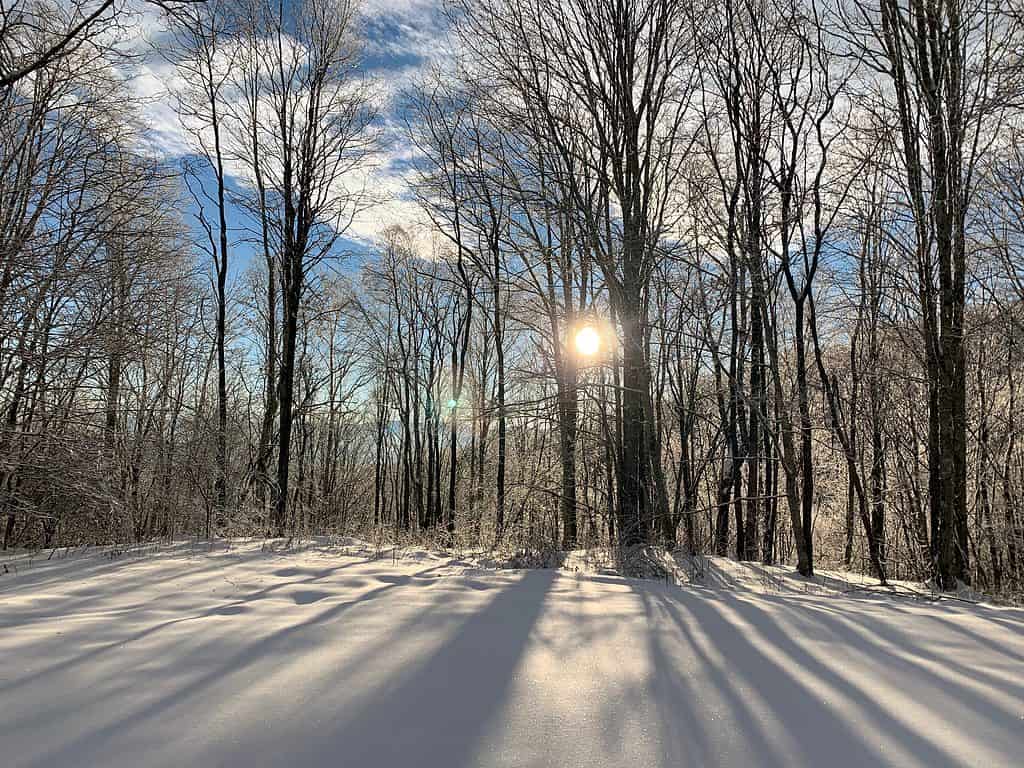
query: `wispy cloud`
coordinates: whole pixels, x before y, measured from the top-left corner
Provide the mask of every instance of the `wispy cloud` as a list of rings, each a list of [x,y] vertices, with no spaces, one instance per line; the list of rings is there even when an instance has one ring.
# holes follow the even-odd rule
[[[380,154],[373,170],[367,174],[366,186],[379,196],[380,204],[360,215],[353,223],[349,233],[350,237],[365,243],[375,242],[386,228],[397,225],[412,231],[424,228],[425,218],[410,192],[409,163],[412,156],[402,113],[401,95],[427,68],[448,56],[447,26],[441,0],[366,0],[362,7],[362,19],[366,45],[364,62],[366,74],[376,83],[376,96],[384,130],[385,148]]]
[[[348,238],[365,246],[376,242],[386,228],[396,225],[415,230],[423,226],[423,216],[410,191],[409,171],[411,152],[402,115],[401,94],[431,65],[447,58],[446,22],[440,0],[366,0],[361,8],[361,22],[365,45],[363,72],[374,84],[374,102],[379,112],[384,141],[381,149],[367,168],[347,179],[345,185],[348,189],[363,188],[375,198],[375,204],[357,216],[346,234]],[[160,46],[166,43],[166,30],[160,16],[140,3],[138,12],[131,17],[132,40],[128,45],[137,56],[133,71],[126,73],[133,91],[143,105],[141,117],[147,128],[142,140],[144,151],[172,161],[195,152],[194,141],[178,119],[173,102],[173,91],[183,85],[176,67],[160,57]],[[236,179],[244,183],[241,172]]]

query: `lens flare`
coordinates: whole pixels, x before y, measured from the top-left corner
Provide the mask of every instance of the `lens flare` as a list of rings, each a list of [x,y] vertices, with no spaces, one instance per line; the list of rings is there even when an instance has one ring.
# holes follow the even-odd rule
[[[593,357],[599,352],[601,344],[600,334],[591,326],[585,326],[578,331],[575,337],[575,343],[577,351],[581,356],[588,357]]]

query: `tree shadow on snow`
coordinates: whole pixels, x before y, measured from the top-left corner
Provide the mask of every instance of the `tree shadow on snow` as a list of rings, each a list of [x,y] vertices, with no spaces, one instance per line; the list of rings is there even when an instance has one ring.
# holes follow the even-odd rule
[[[84,765],[103,765],[110,759],[104,756],[110,745],[143,726],[158,721],[165,715],[202,698],[207,691],[233,676],[239,675],[272,661],[291,640],[311,628],[331,622],[353,607],[365,605],[397,588],[427,578],[441,566],[431,566],[415,573],[382,583],[379,587],[360,594],[350,600],[332,603],[329,607],[297,623],[287,625],[251,643],[242,643],[234,655],[225,660],[208,665],[184,684],[122,717],[112,719],[106,724],[54,748],[30,764],[34,767]],[[201,615],[184,617],[150,627],[134,636],[69,659],[43,671],[43,675],[82,665],[99,655],[128,641],[140,639],[174,624],[212,616],[227,608],[241,607],[268,592],[288,584],[277,584],[243,598],[207,611]],[[48,718],[59,719],[72,713],[57,705],[44,714]],[[289,583],[296,584],[316,582],[327,574],[318,572],[308,579]],[[4,727],[26,727],[29,723],[8,720],[2,723]],[[224,637],[217,637],[211,642],[215,645],[223,642]],[[79,703],[66,705],[68,709],[82,707]],[[102,698],[93,703],[102,706]],[[339,565],[333,570],[340,570],[345,565]]]
[[[883,620],[862,627],[854,617],[815,611],[788,600],[766,606],[756,601],[634,584],[648,622],[648,652],[656,671],[645,690],[659,721],[665,766],[749,764],[777,767],[803,765],[857,766],[891,764],[926,766],[963,765],[962,756],[954,755],[930,735],[971,726],[989,731],[997,751],[1011,749],[1018,715],[998,701],[1017,698],[1022,690],[1011,680],[999,681],[982,675],[992,695],[980,693],[971,668],[950,663],[943,673],[929,667],[925,639],[901,635]],[[732,734],[728,742],[710,743],[706,735],[724,730]],[[713,722],[722,718],[730,722],[725,729]]]
[[[335,765],[342,755],[344,765],[384,768],[461,768],[475,765],[476,751],[494,727],[500,727],[500,717],[519,663],[556,574],[547,570],[525,572],[518,580],[498,590],[498,595],[454,630],[444,644],[418,666],[381,685],[361,702],[357,712],[338,712],[339,722],[334,727],[327,723],[298,753],[290,756],[296,765]]]

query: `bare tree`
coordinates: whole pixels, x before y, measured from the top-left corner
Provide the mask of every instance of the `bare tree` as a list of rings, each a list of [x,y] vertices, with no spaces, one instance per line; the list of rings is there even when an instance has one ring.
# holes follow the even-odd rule
[[[288,524],[289,479],[295,398],[296,348],[303,297],[317,267],[336,254],[338,239],[367,200],[353,173],[367,162],[376,140],[366,87],[353,76],[352,65],[358,52],[352,33],[354,8],[351,3],[328,0],[310,0],[284,10],[277,6],[263,8],[259,17],[247,20],[259,28],[260,103],[266,112],[255,131],[260,145],[261,170],[280,253],[282,297],[281,361],[277,387],[280,406],[276,504],[273,519],[274,528],[282,533]]]

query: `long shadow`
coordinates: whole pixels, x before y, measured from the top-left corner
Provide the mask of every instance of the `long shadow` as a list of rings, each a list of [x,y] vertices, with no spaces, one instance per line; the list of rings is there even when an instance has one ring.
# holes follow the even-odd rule
[[[111,557],[110,548],[100,547],[63,556],[58,555],[54,561],[40,555],[31,565],[15,563],[15,567],[0,579],[0,595],[16,593],[23,588],[37,589],[67,585],[70,575],[77,582],[99,577],[105,577],[130,567],[174,559],[189,559],[213,556],[212,560],[223,566],[223,557],[227,556],[237,561],[264,554],[257,551],[234,552],[220,548],[208,549],[204,548],[196,549],[186,541],[139,551],[130,550],[116,557]]]
[[[198,613],[169,620],[155,624],[132,635],[118,637],[108,643],[94,647],[85,652],[1,685],[0,693],[7,693],[35,682],[41,679],[82,665],[119,648],[126,644],[140,641],[178,624],[199,620],[219,615],[231,615],[233,610],[241,607],[250,602],[261,599],[277,591],[288,588],[316,583],[336,572],[360,563],[360,560],[321,570],[309,574],[310,578],[278,582],[253,592],[248,593],[226,603],[217,605]]]
[[[846,595],[842,597],[777,594],[756,595],[757,602],[777,607],[795,617],[803,614],[819,616],[826,625],[834,618],[849,624],[851,616],[845,606],[853,603],[868,608],[881,619],[877,624],[882,625],[890,615],[915,623],[925,621],[939,625],[943,630],[961,635],[967,643],[982,645],[1011,661],[1024,663],[1024,655],[976,630],[965,626],[960,620],[965,616],[993,623],[999,630],[1016,632],[1024,639],[1024,620],[1010,618],[999,621],[993,620],[983,605],[966,611],[958,607],[921,602],[913,598],[881,594],[873,595]],[[914,635],[902,633],[890,626],[897,645],[917,643]],[[746,605],[753,605],[745,596],[736,597]],[[914,652],[929,655],[925,649],[919,648]],[[921,636],[928,637],[925,631]]]
[[[759,691],[774,711],[777,725],[787,732],[802,754],[806,765],[878,765],[895,758],[877,751],[872,747],[882,735],[890,742],[904,746],[919,765],[938,766],[953,763],[953,757],[919,733],[886,715],[884,702],[871,697],[795,643],[770,615],[742,601],[729,602],[751,624],[750,637],[738,631],[736,622],[724,616],[715,601],[699,598],[684,600],[691,619],[712,636],[723,655],[733,664],[730,671],[737,679],[746,681]],[[812,677],[851,704],[857,713],[871,722],[870,730],[854,729],[847,716],[821,705],[821,693],[800,680],[788,669],[789,665]],[[664,599],[664,606],[678,626],[685,631],[688,619],[679,613],[684,601]],[[760,650],[757,641],[763,642],[786,656],[786,668]]]
[[[889,668],[907,672],[939,696],[953,693],[963,708],[994,727],[999,722],[1017,714],[1005,711],[988,699],[980,695],[975,688],[949,679],[952,677],[984,685],[991,690],[998,690],[1024,703],[1024,687],[1013,681],[960,662],[951,654],[942,656],[922,646],[917,639],[888,627],[882,622],[874,622],[869,630],[846,616],[838,615],[827,621],[834,622],[832,629],[836,635],[877,663],[881,662]],[[918,703],[927,708],[935,699],[927,697]],[[936,665],[946,674],[939,673],[926,662]],[[783,608],[795,617],[795,609]],[[943,623],[943,628],[948,629],[954,626]],[[999,644],[993,644],[993,649],[1000,649]],[[784,637],[783,642],[793,643]],[[773,633],[773,641],[779,637]]]
[[[713,689],[700,691],[696,701],[681,690],[672,696],[676,704],[687,704],[680,713],[659,708],[659,714],[666,730],[672,727],[673,718],[688,717],[697,723],[694,729],[699,732],[706,728],[713,733],[723,730],[712,722],[714,714],[697,703],[702,699],[720,698],[724,710],[728,712],[737,729],[726,748],[737,753],[736,758],[745,762],[756,760],[760,768],[789,768],[792,764],[790,757],[780,753],[771,732],[770,723],[760,722],[756,711],[751,705],[744,687],[754,688],[761,695],[770,695],[758,682],[757,678],[746,673],[743,652],[732,646],[737,627],[733,626],[714,628],[682,616],[683,607],[674,594],[654,590],[644,601],[652,601],[651,618],[666,617],[670,626],[679,631],[686,650],[693,653],[696,668],[707,675]],[[699,626],[707,636],[712,638],[723,661],[716,661],[704,648],[694,629]],[[707,760],[688,763],[694,765],[722,764],[723,755],[708,755]],[[664,685],[678,685],[679,679],[667,678]],[[696,746],[706,752],[711,748],[709,744],[701,745],[699,741]],[[652,609],[654,596],[660,611]],[[716,631],[724,631],[727,637],[719,638]],[[697,596],[696,601],[705,601],[705,597]]]
[[[240,567],[273,558],[286,558],[291,555],[318,552],[337,558],[373,559],[371,553],[359,552],[353,553],[350,548],[335,549],[311,547],[298,547],[288,550],[194,546],[192,542],[178,542],[137,552],[132,550],[111,559],[108,548],[98,547],[92,550],[61,557],[52,562],[43,557],[35,566],[21,568],[8,574],[0,574],[0,601],[17,595],[22,591],[37,591],[58,587],[63,591],[71,584],[81,584],[96,580],[100,582],[136,568],[176,561],[193,567],[182,566],[176,570],[171,578],[181,581],[211,572]],[[119,596],[143,589],[167,578],[167,573],[155,568],[148,575],[133,574],[130,581],[118,585]],[[96,601],[88,598],[105,598],[108,593],[97,585],[74,588],[67,592],[68,597],[86,598],[62,605],[65,611]]]
[[[0,606],[7,600],[17,598],[20,590],[34,591],[59,585],[65,590],[70,579],[78,583],[98,580],[101,584],[107,579],[120,578],[116,593],[119,600],[168,580],[168,574],[156,567],[147,575],[124,573],[129,569],[177,558],[177,555],[168,555],[166,559],[157,555],[149,558],[100,562],[97,566],[86,566],[82,569],[40,580],[25,579],[0,586]],[[67,617],[81,615],[87,607],[102,603],[111,596],[112,590],[93,585],[73,589],[57,600],[40,608],[5,611],[0,619],[0,626],[26,626],[36,622],[49,620],[56,614]],[[189,581],[209,573],[222,572],[229,568],[244,565],[260,556],[246,553],[227,561],[220,559],[207,559],[195,567],[175,570],[169,580],[188,586]]]
[[[716,759],[696,707],[701,694],[690,685],[660,638],[661,625],[659,614],[647,590],[638,590],[648,622],[648,652],[654,673],[648,685],[648,692],[658,716],[664,765],[715,765]],[[701,650],[692,638],[688,638],[693,651],[699,655]],[[709,661],[701,659],[705,668],[710,668]],[[769,755],[768,751],[760,751],[767,761]]]
[[[501,590],[489,604],[471,615],[435,653],[420,666],[383,685],[363,700],[357,712],[341,712],[339,724],[316,732],[301,753],[288,755],[293,765],[333,765],[407,768],[411,766],[443,766],[451,768],[474,765],[477,750],[488,735],[501,711],[521,657],[556,574],[549,570],[525,572],[522,578]]]
[[[433,566],[407,576],[403,576],[348,601],[337,603],[304,621],[289,625],[262,638],[254,644],[243,645],[233,657],[205,672],[179,689],[154,701],[138,710],[95,731],[91,731],[43,756],[33,763],[34,766],[60,766],[81,764],[82,750],[99,750],[118,734],[152,720],[225,678],[247,669],[266,659],[279,643],[295,633],[334,619],[348,609],[379,597],[387,592],[437,570],[441,566]]]
[[[53,603],[37,609],[23,609],[19,611],[6,612],[0,616],[0,628],[9,627],[16,628],[51,621],[57,616],[61,618],[77,618],[95,615],[125,613],[151,604],[141,603],[126,605],[117,604],[108,610],[83,611],[84,606],[94,603],[100,603],[114,595],[119,599],[154,586],[158,582],[175,582],[183,588],[190,589],[195,587],[191,581],[206,574],[234,574],[231,568],[245,563],[240,561],[226,563],[213,561],[188,570],[176,570],[169,574],[157,571],[145,578],[133,578],[118,584],[116,591],[83,594],[72,590],[63,598],[55,598]],[[280,589],[297,584],[314,583],[350,566],[366,564],[363,560],[353,559],[341,565],[319,569],[287,568],[272,572],[272,576],[287,577],[295,575],[308,577],[297,581],[281,581],[264,588],[236,597],[237,601],[247,601]],[[0,596],[0,605],[9,597]],[[119,575],[111,572],[108,577]]]
[[[951,611],[948,617],[931,614],[918,614],[931,622],[940,624],[944,629],[949,629],[963,636],[970,642],[977,643],[1008,658],[1017,663],[1024,663],[1024,655],[1017,653],[980,632],[975,631],[956,621],[961,617],[960,611]],[[1002,631],[1015,632],[1024,638],[1024,620],[1014,617],[1005,618],[992,616],[990,608],[988,612],[980,611],[976,614],[977,618],[992,623]]]
[[[869,629],[844,609],[828,603],[832,598],[812,602],[791,599],[786,595],[757,596],[757,603],[770,604],[786,615],[795,625],[813,615],[813,622],[805,622],[802,631],[816,633],[827,632],[832,639],[842,638],[845,643],[849,634],[857,635],[870,650],[882,657],[891,658],[905,667],[913,666],[928,680],[939,681],[943,678],[920,661],[930,661],[940,665],[950,673],[988,685],[1006,688],[1007,692],[1019,697],[1024,694],[1022,685],[972,666],[970,654],[941,653],[920,642],[930,636],[916,625],[924,621],[936,624],[946,633],[960,634],[966,644],[977,644],[1015,663],[1024,662],[1024,657],[1012,648],[963,625],[960,620],[964,615],[958,607],[908,604],[899,604],[894,597],[845,597],[846,601],[862,601],[883,612]],[[902,631],[887,620],[887,613],[914,623],[915,633]],[[1020,634],[1024,645],[1024,622],[1014,622],[1011,618],[1008,624],[996,623],[1001,632],[1013,627]],[[738,596],[735,601],[746,609],[764,614],[755,602]],[[987,615],[972,613],[971,617],[989,620]],[[974,701],[972,694],[965,689],[965,693]]]

